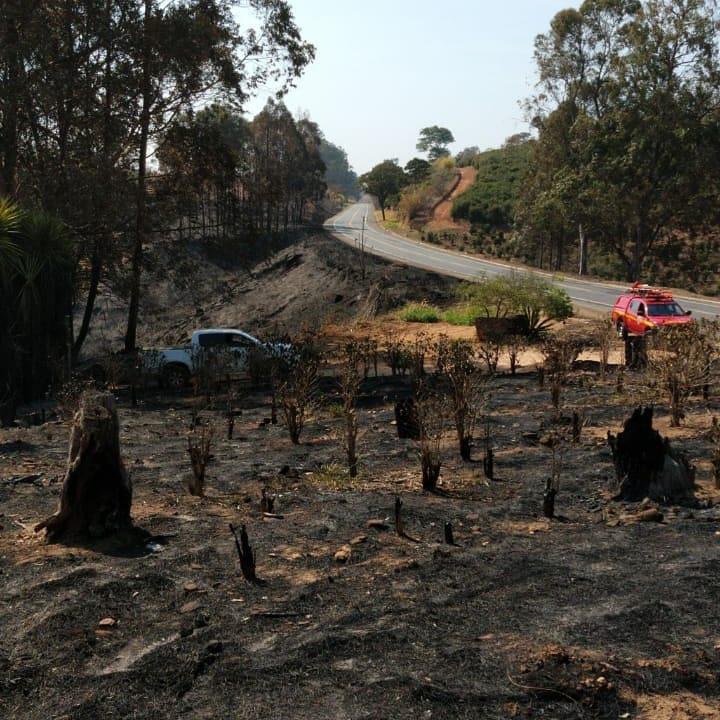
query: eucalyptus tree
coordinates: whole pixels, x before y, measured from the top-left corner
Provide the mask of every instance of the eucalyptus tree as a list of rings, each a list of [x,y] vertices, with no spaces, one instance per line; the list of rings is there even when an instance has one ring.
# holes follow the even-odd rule
[[[536,192],[526,194],[522,213],[526,231],[533,232],[542,216],[531,208],[547,208],[547,197],[562,205],[568,229],[580,225],[620,259],[629,279],[637,279],[657,243],[674,228],[688,228],[706,221],[718,196],[718,150],[720,135],[720,65],[717,40],[720,18],[715,0],[586,0],[578,10],[562,10],[552,21],[550,30],[536,40],[535,54],[542,91],[527,104],[539,133],[532,164],[534,175],[526,184]]]
[[[239,1],[203,0],[180,0],[162,3],[158,0],[142,0],[143,7],[141,28],[136,49],[136,65],[138,69],[137,100],[139,106],[136,217],[131,269],[129,313],[125,341],[125,350],[132,350],[136,343],[143,250],[148,228],[146,205],[146,186],[148,151],[151,144],[178,114],[213,98],[226,98],[241,104],[262,84],[270,80],[281,82],[281,90],[290,86],[314,56],[314,48],[302,40],[288,2],[284,0],[255,0],[247,5]],[[249,24],[244,30],[237,19],[242,11]]]

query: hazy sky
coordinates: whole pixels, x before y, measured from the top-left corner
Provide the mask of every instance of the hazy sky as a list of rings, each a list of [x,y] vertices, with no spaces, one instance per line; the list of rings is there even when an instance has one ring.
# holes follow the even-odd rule
[[[566,7],[579,5],[572,0],[291,0],[295,16],[305,38],[316,46],[316,59],[284,101],[293,114],[304,109],[318,123],[328,139],[344,147],[355,170],[360,174],[386,158],[397,157],[402,164],[413,157],[419,129],[429,125],[447,126],[457,139],[452,152],[475,144],[482,149],[499,145],[507,136],[527,129],[518,102],[530,94],[536,79],[532,57],[534,36],[547,30],[554,13]],[[263,91],[246,109],[253,114],[261,108],[269,93]]]

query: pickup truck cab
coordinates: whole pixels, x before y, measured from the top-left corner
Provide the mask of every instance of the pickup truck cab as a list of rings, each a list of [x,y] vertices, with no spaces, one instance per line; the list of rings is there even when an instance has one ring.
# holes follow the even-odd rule
[[[692,322],[691,311],[685,311],[673,297],[669,291],[653,287],[646,284],[637,283],[617,298],[611,313],[611,317],[619,337],[626,338],[630,336],[642,336],[661,327]]]
[[[213,363],[225,373],[229,375],[241,375],[247,372],[248,359],[251,352],[257,352],[261,356],[274,357],[288,357],[293,349],[289,344],[264,342],[241,330],[220,328],[221,329],[203,329],[193,332],[189,345],[175,347],[143,353],[146,368],[157,370],[162,384],[170,388],[179,388],[188,385],[190,380],[206,363]]]

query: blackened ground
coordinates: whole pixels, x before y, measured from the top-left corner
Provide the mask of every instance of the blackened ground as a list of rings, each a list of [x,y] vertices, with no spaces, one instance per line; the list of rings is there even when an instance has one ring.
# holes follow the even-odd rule
[[[490,412],[499,481],[486,482],[479,463],[461,463],[448,432],[440,495],[422,493],[416,443],[396,438],[391,400],[400,392],[397,381],[370,381],[360,414],[362,477],[352,482],[342,470],[341,420],[333,404],[319,408],[296,448],[281,426],[258,426],[269,413],[263,393],[245,393],[233,440],[226,440],[222,398],[200,414],[217,428],[205,500],[190,498],[183,486],[189,472],[186,438],[195,398],[146,397],[138,410],[121,400],[122,452],[133,475],[135,535],[89,547],[47,546],[31,532],[33,524],[50,513],[57,502],[67,446],[67,424],[0,432],[0,718],[271,718],[276,719],[487,718],[712,718],[720,716],[720,546],[720,514],[713,508],[666,508],[664,523],[633,523],[624,516],[638,507],[612,502],[613,468],[604,433],[618,430],[632,405],[634,377],[626,374],[626,395],[616,395],[614,378],[579,372],[566,392],[564,413],[582,409],[587,421],[581,443],[566,450],[555,522],[539,517],[551,453],[538,442],[551,424],[547,390],[539,390],[534,375],[494,380]],[[709,446],[702,433],[718,404],[695,405],[673,440],[699,462],[699,496],[706,504],[715,497],[708,478]],[[248,585],[241,576],[229,524],[246,524],[263,584]],[[403,497],[406,530],[418,543],[366,525],[369,519],[390,519],[396,493]],[[263,518],[258,507],[263,486],[277,495],[275,510],[283,519]],[[441,544],[445,521],[452,521],[457,548]],[[347,563],[334,560],[337,549],[351,547]],[[667,432],[666,412],[659,408],[657,426]]]

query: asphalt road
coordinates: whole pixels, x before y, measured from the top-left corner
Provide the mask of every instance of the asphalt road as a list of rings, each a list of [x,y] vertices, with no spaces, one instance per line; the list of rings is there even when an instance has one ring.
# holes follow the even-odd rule
[[[326,228],[338,239],[356,247],[360,245],[364,216],[366,220],[364,242],[366,251],[393,261],[433,271],[440,274],[467,280],[471,280],[516,272],[531,272],[542,275],[552,282],[565,289],[577,308],[602,312],[610,310],[620,292],[627,288],[627,284],[571,278],[520,268],[499,262],[482,259],[454,251],[442,249],[429,244],[407,239],[383,229],[375,222],[373,204],[368,200],[348,206],[325,223]],[[681,294],[675,295],[685,309],[691,310],[694,317],[713,319],[720,315],[720,301]]]

